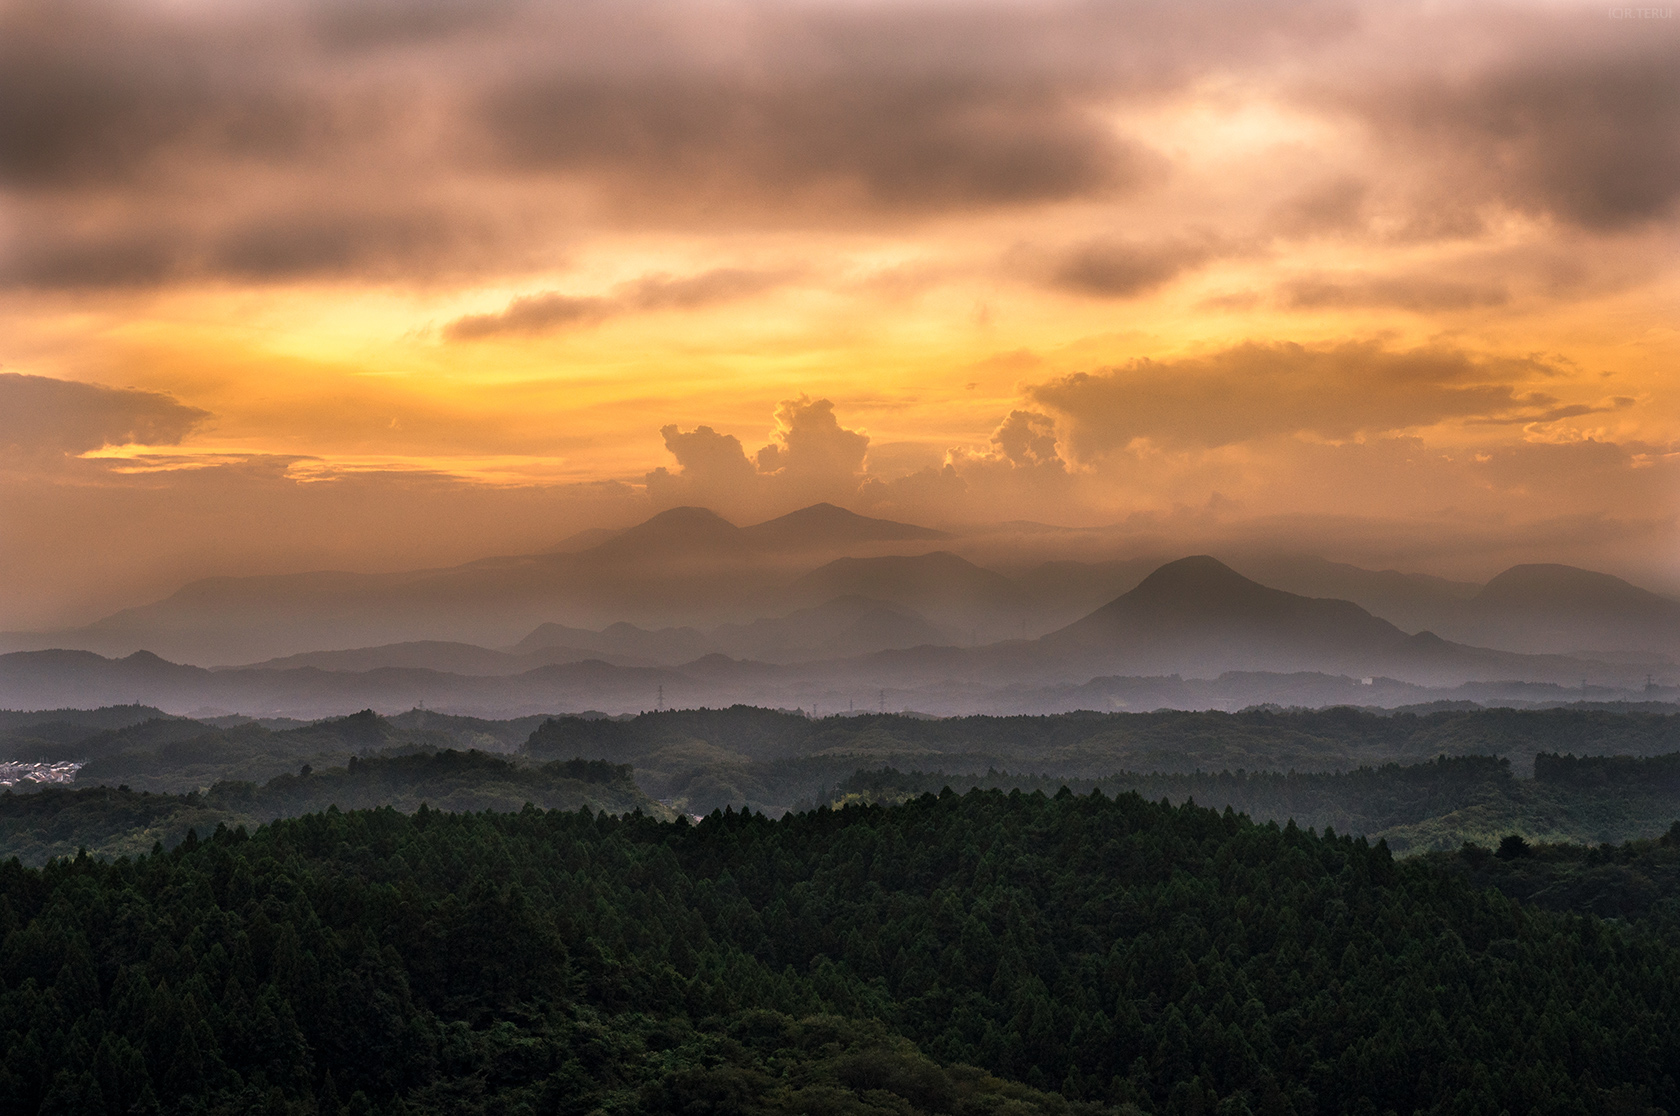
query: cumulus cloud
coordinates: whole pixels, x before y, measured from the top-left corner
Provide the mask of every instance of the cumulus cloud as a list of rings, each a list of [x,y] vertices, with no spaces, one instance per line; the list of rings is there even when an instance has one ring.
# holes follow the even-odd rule
[[[1047,466],[1062,468],[1064,464],[1058,453],[1054,419],[1042,413],[1018,410],[1012,410],[990,438],[1000,456],[1016,467]]]
[[[793,483],[827,484],[845,478],[855,479],[862,469],[869,442],[868,435],[840,427],[831,401],[824,399],[813,401],[803,394],[798,399],[783,401],[776,414],[778,426],[774,441],[759,450],[756,456],[757,468],[764,474],[782,477]]]
[[[718,509],[756,512],[772,506],[784,510],[821,501],[849,501],[858,493],[869,443],[869,435],[840,426],[832,401],[803,396],[779,404],[772,440],[749,458],[739,439],[702,425],[684,433],[676,424],[661,428],[666,447],[679,462],[677,472],[661,466],[644,477],[650,497],[656,505],[701,504]]]
[[[1450,420],[1485,420],[1519,417],[1541,422],[1559,401],[1527,385],[1556,375],[1558,370],[1531,358],[1488,358],[1440,346],[1394,351],[1372,341],[1316,348],[1293,344],[1245,344],[1209,356],[1166,362],[1140,360],[1121,368],[1066,376],[1030,387],[1028,397],[1065,418],[1069,444],[1080,458],[1100,455],[1143,439],[1169,445],[1213,447],[1263,438],[1304,433],[1331,440],[1424,427]]]
[[[662,465],[643,477],[649,496],[656,506],[694,505],[730,509],[757,502],[762,481],[737,437],[719,433],[705,424],[685,433],[674,423],[660,429],[666,448],[678,462],[678,470],[674,473]]]
[[[785,283],[793,272],[721,268],[677,279],[665,274],[652,274],[617,286],[609,296],[567,296],[554,291],[515,298],[501,312],[463,316],[446,325],[443,336],[452,341],[476,340],[505,334],[530,335],[552,331],[569,326],[591,324],[620,315],[642,311],[694,309],[747,297]]]
[[[129,389],[119,389],[17,373],[0,373],[0,447],[21,452],[78,454],[106,446],[127,444],[176,445],[197,425],[210,416],[207,412],[181,403],[164,394]]]

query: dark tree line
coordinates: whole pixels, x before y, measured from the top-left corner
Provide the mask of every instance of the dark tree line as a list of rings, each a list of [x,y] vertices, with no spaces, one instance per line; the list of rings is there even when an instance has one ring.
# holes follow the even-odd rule
[[[1563,1113],[1680,1109],[1680,943],[1661,929],[1527,908],[1432,862],[1394,860],[1383,845],[1138,798],[987,792],[787,816],[717,813],[698,825],[529,808],[517,814],[331,810],[246,832],[236,828],[133,859],[62,858],[39,870],[0,864],[0,1112],[1002,1112],[1118,1108],[1177,1113]]]

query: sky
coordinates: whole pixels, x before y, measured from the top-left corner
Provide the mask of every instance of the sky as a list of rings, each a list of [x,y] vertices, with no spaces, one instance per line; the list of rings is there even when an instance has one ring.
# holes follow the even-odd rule
[[[1287,0],[1160,3],[956,0],[585,0],[564,4],[493,0],[0,0],[0,581],[0,628],[79,624],[202,576],[322,569],[399,570],[543,549],[587,528],[627,526],[669,506],[701,504],[744,524],[818,501],[964,532],[1013,521],[1110,530],[1113,548],[1261,544],[1477,580],[1519,561],[1568,561],[1680,591],[1680,26],[1671,9],[1556,3]]]

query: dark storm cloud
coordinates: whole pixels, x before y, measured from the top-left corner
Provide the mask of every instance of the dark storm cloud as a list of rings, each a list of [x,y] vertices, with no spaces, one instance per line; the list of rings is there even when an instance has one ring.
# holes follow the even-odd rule
[[[789,77],[767,82],[712,75],[656,79],[645,84],[536,80],[514,85],[487,100],[483,119],[498,155],[512,167],[601,174],[680,209],[807,199],[891,210],[939,209],[955,205],[1004,205],[1070,198],[1126,188],[1143,179],[1150,160],[1095,115],[1091,104],[1055,87],[889,73],[861,83],[844,74],[824,81]]]
[[[376,107],[293,62],[284,20],[277,14],[240,22],[227,18],[198,21],[96,0],[24,1],[0,9],[0,183],[28,190],[135,186],[172,161],[186,164],[190,174],[213,162],[296,164],[334,146],[352,143],[370,130],[369,110]]]
[[[1292,344],[1246,344],[1205,357],[1166,362],[1142,360],[1122,368],[1066,376],[1028,389],[1030,399],[1065,416],[1069,444],[1081,459],[1124,448],[1139,438],[1166,445],[1211,447],[1298,433],[1336,439],[1422,427],[1450,420],[1515,418],[1543,423],[1558,400],[1522,388],[1525,382],[1554,374],[1552,368],[1528,359],[1489,360],[1448,348],[1391,350],[1374,343],[1351,343],[1321,349]]]
[[[1162,95],[1220,64],[1263,57],[1345,33],[1351,17],[1341,0],[1267,4],[1046,3],[956,9],[939,3],[696,6],[674,4],[291,0],[265,5],[138,5],[109,0],[18,0],[0,5],[0,188],[14,217],[0,249],[9,283],[42,286],[168,282],[214,275],[250,279],[398,271],[492,273],[552,256],[575,227],[569,205],[580,198],[630,224],[765,222],[836,226],[1120,194],[1160,177],[1165,162],[1119,131],[1109,111],[1119,98]]]
[[[208,247],[207,269],[216,273],[254,279],[285,278],[342,273],[387,274],[399,269],[427,271],[449,259],[470,256],[486,231],[470,227],[464,216],[442,211],[428,212],[417,207],[407,211],[292,212],[258,215],[219,234]]]
[[[489,254],[488,230],[470,225],[471,215],[414,206],[409,209],[341,211],[300,205],[296,208],[231,216],[220,226],[162,208],[148,220],[125,213],[75,229],[36,224],[14,233],[8,250],[0,258],[0,285],[72,289],[142,285],[206,275],[261,281],[271,281],[353,274],[366,277],[419,276]]]
[[[682,278],[653,274],[616,286],[610,296],[569,296],[553,292],[515,298],[501,312],[463,316],[444,327],[444,336],[451,341],[475,340],[498,335],[534,335],[574,325],[587,325],[626,313],[672,309],[693,309],[754,295],[786,282],[793,272],[722,268]]]
[[[1460,198],[1490,197],[1592,230],[1616,231],[1670,214],[1680,193],[1680,36],[1668,32],[1632,34],[1597,14],[1597,26],[1581,25],[1524,55],[1451,80],[1424,77],[1361,99],[1373,125],[1389,142],[1450,168],[1445,181]]]
[[[1377,154],[1357,177],[1329,177],[1254,219],[1287,235],[1358,230],[1395,166],[1443,187],[1419,203],[1418,227],[1461,236],[1477,204],[1493,198],[1595,229],[1620,229],[1670,212],[1680,186],[1680,40],[1670,34],[1593,31],[1536,16],[1516,47],[1484,50],[1450,72],[1429,47],[1440,23],[1403,12],[1380,74],[1349,61],[1386,8],[1356,0],[1157,4],[1148,2],[707,4],[421,0],[283,0],[267,5],[140,5],[108,0],[13,0],[0,5],[0,195],[11,215],[0,258],[13,285],[148,283],[212,276],[243,278],[504,272],[553,261],[557,245],[602,216],[619,227],[858,226],[1104,197],[1175,183],[1173,158],[1118,123],[1128,106],[1162,106],[1207,76],[1247,81],[1262,95],[1283,92],[1277,67],[1316,74],[1300,105],[1368,123]],[[1146,291],[1196,261],[1139,245],[1091,243],[1063,263],[1064,286],[1110,298]],[[1497,10],[1482,4],[1453,26],[1496,45]]]
[[[208,416],[208,412],[179,403],[169,395],[129,389],[117,389],[38,376],[0,372],[0,449],[37,453],[81,453],[108,445],[137,444],[174,445]]]

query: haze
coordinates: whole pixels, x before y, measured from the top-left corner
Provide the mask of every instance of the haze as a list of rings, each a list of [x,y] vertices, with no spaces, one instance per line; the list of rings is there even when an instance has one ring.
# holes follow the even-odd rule
[[[1207,552],[1272,588],[1355,600],[1408,633],[1451,626],[1428,600],[1467,600],[1509,566],[1562,563],[1677,592],[1680,117],[1680,35],[1675,22],[1587,4],[1255,3],[376,3],[157,4],[22,0],[0,8],[0,624],[23,646],[142,647],[207,665],[395,639],[469,640],[505,650],[541,624],[744,625],[829,601],[789,589],[829,561],[950,553],[1028,594],[947,608],[919,598],[894,604],[954,646],[1044,635],[1096,608],[1168,560]],[[777,543],[717,598],[706,550],[677,548],[642,582],[578,581],[562,609],[496,589],[407,625],[334,603],[313,614],[272,595],[258,612],[63,637],[207,577],[411,571],[590,547],[671,508],[704,508],[743,528],[822,502],[925,533]],[[1554,639],[1482,617],[1454,638],[1511,653],[1611,652],[1609,637]],[[1325,563],[1402,572],[1433,591],[1389,610]],[[1667,656],[1666,635],[1618,648]],[[705,650],[770,655],[711,637]]]

